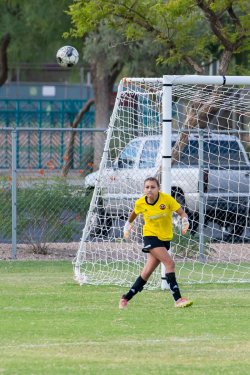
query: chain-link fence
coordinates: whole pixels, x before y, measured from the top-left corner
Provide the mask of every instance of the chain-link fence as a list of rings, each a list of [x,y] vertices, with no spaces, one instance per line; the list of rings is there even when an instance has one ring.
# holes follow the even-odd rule
[[[0,134],[0,243],[12,243],[12,255],[16,257],[16,244],[28,244],[37,252],[45,252],[49,242],[66,242],[79,241],[91,197],[90,193],[85,192],[84,185],[84,177],[91,172],[98,168],[103,149],[105,137],[104,129],[86,129],[56,128],[52,129],[46,128],[41,129],[33,128],[1,128]]]
[[[4,244],[12,244],[12,255],[16,258],[17,244],[26,244],[33,248],[34,252],[46,253],[50,243],[61,243],[78,242],[81,237],[93,190],[86,191],[84,181],[86,176],[98,169],[104,146],[106,136],[105,129],[71,128],[20,128],[2,127],[0,131],[0,247]],[[222,225],[225,220],[230,228],[221,234],[216,232],[219,238],[230,237],[241,238],[245,241],[249,240],[248,216],[249,210],[249,165],[242,167],[240,172],[236,166],[237,159],[231,169],[230,175],[227,168],[218,172],[216,166],[209,172],[214,180],[219,172],[225,186],[225,206],[221,207],[220,213],[227,213],[225,217],[213,212],[211,217],[212,223],[209,227],[212,231],[211,237],[215,232],[216,219]],[[112,181],[111,189],[115,188],[118,195],[124,195],[123,185],[126,180],[134,181],[131,185],[135,186],[142,170],[123,166],[114,167],[106,179]],[[150,162],[152,155],[144,136],[145,145],[141,149],[142,155],[148,155],[144,161]],[[191,215],[192,221],[192,230],[196,233],[200,221]],[[94,188],[96,175],[90,175],[86,180],[90,187]],[[101,230],[107,231],[107,225],[113,226],[113,222],[109,218]],[[200,181],[204,178],[206,170],[200,165]],[[98,212],[106,219],[101,202],[99,202]],[[248,142],[244,141],[245,132],[241,133],[242,145],[247,146]],[[200,205],[204,205],[206,201],[204,196],[200,193]],[[192,156],[199,151],[197,144],[192,150]],[[214,158],[218,154],[223,150],[214,153]],[[228,219],[229,213],[234,219]],[[209,198],[214,197],[210,192]],[[204,212],[204,207],[199,211]]]

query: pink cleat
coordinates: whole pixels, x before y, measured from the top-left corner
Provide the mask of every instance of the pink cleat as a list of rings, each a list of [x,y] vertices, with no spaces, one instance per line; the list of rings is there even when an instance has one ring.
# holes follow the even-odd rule
[[[192,305],[193,303],[193,302],[184,297],[183,298],[179,298],[175,303],[175,307],[180,308],[188,307]]]
[[[119,309],[125,309],[126,308],[128,304],[128,300],[123,297],[120,299],[119,305]]]

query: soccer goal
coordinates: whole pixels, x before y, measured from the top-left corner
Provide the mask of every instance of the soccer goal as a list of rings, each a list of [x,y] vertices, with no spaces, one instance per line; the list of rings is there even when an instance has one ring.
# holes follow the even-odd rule
[[[92,199],[76,257],[73,263],[75,279],[79,283],[120,285],[129,286],[139,274],[145,262],[145,255],[142,251],[142,220],[137,216],[130,240],[123,240],[123,227],[136,199],[143,195],[143,183],[146,178],[152,176],[159,178],[162,191],[173,195],[180,203],[188,214],[191,225],[187,236],[181,235],[179,219],[173,215],[174,237],[170,248],[176,264],[176,273],[180,283],[237,282],[250,282],[249,194],[250,190],[250,165],[249,161],[250,143],[250,77],[224,76],[183,76],[164,76],[160,78],[125,78],[120,82],[115,103],[108,130],[102,158],[99,169],[85,178],[86,191],[93,191]],[[151,277],[147,285],[149,289],[164,288],[164,282],[160,279],[164,271],[160,266]]]

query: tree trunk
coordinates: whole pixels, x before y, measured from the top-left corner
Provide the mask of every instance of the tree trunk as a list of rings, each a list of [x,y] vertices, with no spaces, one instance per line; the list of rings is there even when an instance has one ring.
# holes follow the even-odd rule
[[[0,43],[0,86],[2,86],[6,81],[8,77],[8,69],[7,50],[8,46],[10,42],[10,35],[11,34],[7,33],[1,38]]]
[[[225,75],[228,70],[229,65],[233,54],[234,53],[230,50],[225,50],[222,54],[219,65],[219,72],[217,72],[221,75]]]
[[[105,69],[105,64],[101,61],[92,65],[92,69],[91,69],[93,85],[95,97],[95,129],[106,128],[108,127],[110,114],[110,97],[113,86],[110,82],[110,77],[109,73]],[[99,166],[103,152],[104,145],[105,139],[105,134],[102,132],[96,132],[94,135],[94,158],[93,162],[94,170],[98,170]]]
[[[74,131],[70,132],[70,135],[66,151],[64,156],[64,160],[65,162],[62,171],[63,176],[66,177],[69,171],[72,166],[74,157],[74,145],[76,133],[77,132]],[[75,118],[72,124],[71,125],[72,128],[77,128],[79,124],[85,113],[89,111],[90,107],[94,104],[95,100],[90,98],[87,102],[78,113]]]

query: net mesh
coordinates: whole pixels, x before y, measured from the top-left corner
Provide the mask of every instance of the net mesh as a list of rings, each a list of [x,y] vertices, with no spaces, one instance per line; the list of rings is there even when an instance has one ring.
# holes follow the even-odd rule
[[[179,281],[183,283],[220,282],[250,282],[250,252],[248,218],[249,210],[249,161],[248,157],[250,136],[249,128],[250,106],[250,91],[247,87],[202,85],[173,85],[172,166],[171,174],[172,194],[181,204],[188,214],[191,225],[190,230],[186,236],[181,236],[180,225],[177,215],[173,214],[174,237],[172,242],[171,251],[176,263],[176,271]],[[93,189],[93,196],[82,237],[74,264],[75,277],[78,283],[128,285],[139,275],[147,257],[142,251],[142,219],[137,217],[129,240],[123,240],[123,227],[136,199],[143,195],[143,179],[155,175],[161,182],[163,79],[123,79],[119,86],[115,106],[111,117],[102,159],[99,170],[85,178],[86,189]],[[159,266],[146,285],[150,289],[159,288],[161,284],[161,270]]]

